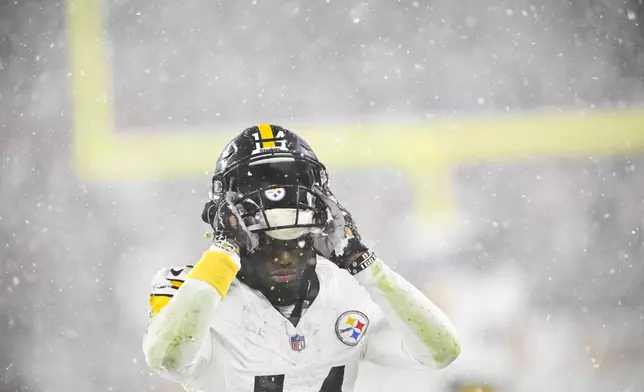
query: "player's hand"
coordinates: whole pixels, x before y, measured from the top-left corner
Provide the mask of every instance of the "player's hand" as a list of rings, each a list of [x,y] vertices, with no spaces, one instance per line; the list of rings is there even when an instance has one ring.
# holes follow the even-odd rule
[[[361,238],[350,214],[344,207],[339,204],[336,198],[327,187],[323,189],[315,185],[312,189],[315,195],[321,199],[330,211],[332,219],[326,224],[324,229],[318,233],[312,233],[313,243],[315,250],[322,256],[337,264],[341,268],[348,268],[350,264],[368,250],[366,246],[361,242]]]
[[[217,203],[211,202],[206,205],[203,218],[210,224],[213,229],[216,243],[225,242],[229,242],[238,248],[240,253],[251,253],[259,244],[259,236],[248,229],[243,217],[246,213],[246,208],[255,207],[257,206],[245,206],[244,203],[254,203],[248,199],[243,199],[241,194],[229,191],[224,195],[224,199]]]

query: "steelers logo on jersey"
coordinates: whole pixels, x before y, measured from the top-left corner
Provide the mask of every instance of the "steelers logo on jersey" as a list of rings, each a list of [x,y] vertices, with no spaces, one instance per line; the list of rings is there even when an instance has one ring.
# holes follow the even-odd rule
[[[366,332],[369,324],[369,320],[365,314],[356,310],[351,310],[342,313],[336,322],[335,329],[338,339],[343,343],[349,346],[354,346],[358,344]]]

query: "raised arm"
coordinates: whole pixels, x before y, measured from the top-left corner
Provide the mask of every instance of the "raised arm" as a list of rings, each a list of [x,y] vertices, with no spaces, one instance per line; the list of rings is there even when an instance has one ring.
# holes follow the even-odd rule
[[[210,323],[217,306],[225,297],[240,267],[239,249],[250,251],[258,244],[257,236],[249,231],[243,221],[237,204],[239,196],[228,191],[223,199],[217,203],[211,201],[206,204],[202,218],[211,225],[216,235],[214,243],[193,268],[186,267],[185,281],[173,281],[172,276],[168,275],[169,279],[159,279],[154,282],[158,286],[151,297],[151,320],[143,342],[143,349],[148,366],[166,378],[180,382],[184,382],[198,378],[200,369],[211,360],[213,355]],[[165,281],[171,282],[169,288]],[[172,268],[168,273],[173,274]]]
[[[194,267],[164,269],[155,276],[150,299],[150,322],[143,340],[143,349],[148,366],[165,378],[179,382],[184,382],[198,377],[199,369],[210,361],[213,356],[210,323],[217,306],[225,296],[239,268],[239,256],[218,247],[214,247],[204,253],[202,257]]]
[[[314,245],[319,253],[342,268],[347,269],[368,292],[383,314],[381,319],[376,321],[366,336],[368,340],[365,358],[389,365],[409,367],[423,367],[442,368],[452,362],[461,352],[453,327],[443,312],[410,283],[389,268],[370,251],[362,242],[356,226],[349,212],[341,206],[328,188],[315,187],[314,192],[326,205],[331,213],[332,219],[321,233],[315,235]]]
[[[369,293],[382,312],[382,318],[375,323],[374,327],[367,336],[365,359],[390,367],[399,367],[414,368],[418,367],[439,369],[448,365],[460,355],[460,345],[451,322],[444,313],[414,286],[379,260],[375,259],[371,265],[355,275],[356,279]]]

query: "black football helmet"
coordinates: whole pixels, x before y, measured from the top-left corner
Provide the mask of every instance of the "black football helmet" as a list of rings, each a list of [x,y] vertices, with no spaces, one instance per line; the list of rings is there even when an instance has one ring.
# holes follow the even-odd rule
[[[263,232],[278,239],[287,240],[298,237],[313,227],[323,227],[327,219],[327,210],[325,205],[311,190],[314,184],[322,188],[328,187],[328,178],[326,169],[306,141],[291,131],[276,125],[262,124],[245,129],[229,143],[218,158],[211,182],[210,191],[211,206],[215,206],[223,200],[225,192],[232,191],[241,194],[246,210],[244,218],[250,218],[248,228],[253,232]],[[208,213],[204,210],[204,220],[209,224]]]

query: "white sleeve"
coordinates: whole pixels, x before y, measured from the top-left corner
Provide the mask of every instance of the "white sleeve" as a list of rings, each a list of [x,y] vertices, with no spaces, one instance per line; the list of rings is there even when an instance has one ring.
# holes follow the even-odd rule
[[[168,269],[163,270],[154,278],[151,296],[151,308],[149,325],[143,340],[143,349],[148,366],[163,377],[176,382],[185,383],[197,379],[200,370],[212,360],[212,334],[210,324],[215,308],[223,299],[218,291],[206,282],[186,277],[190,267],[185,267],[179,276],[171,276]],[[161,305],[154,305],[153,300],[162,301]]]
[[[460,353],[460,346],[451,323],[444,313],[415,287],[385,265],[381,260],[377,261],[354,277],[368,292],[380,309],[365,338],[367,339],[363,355],[364,359],[389,367],[426,369],[431,368],[440,369],[450,364]]]

